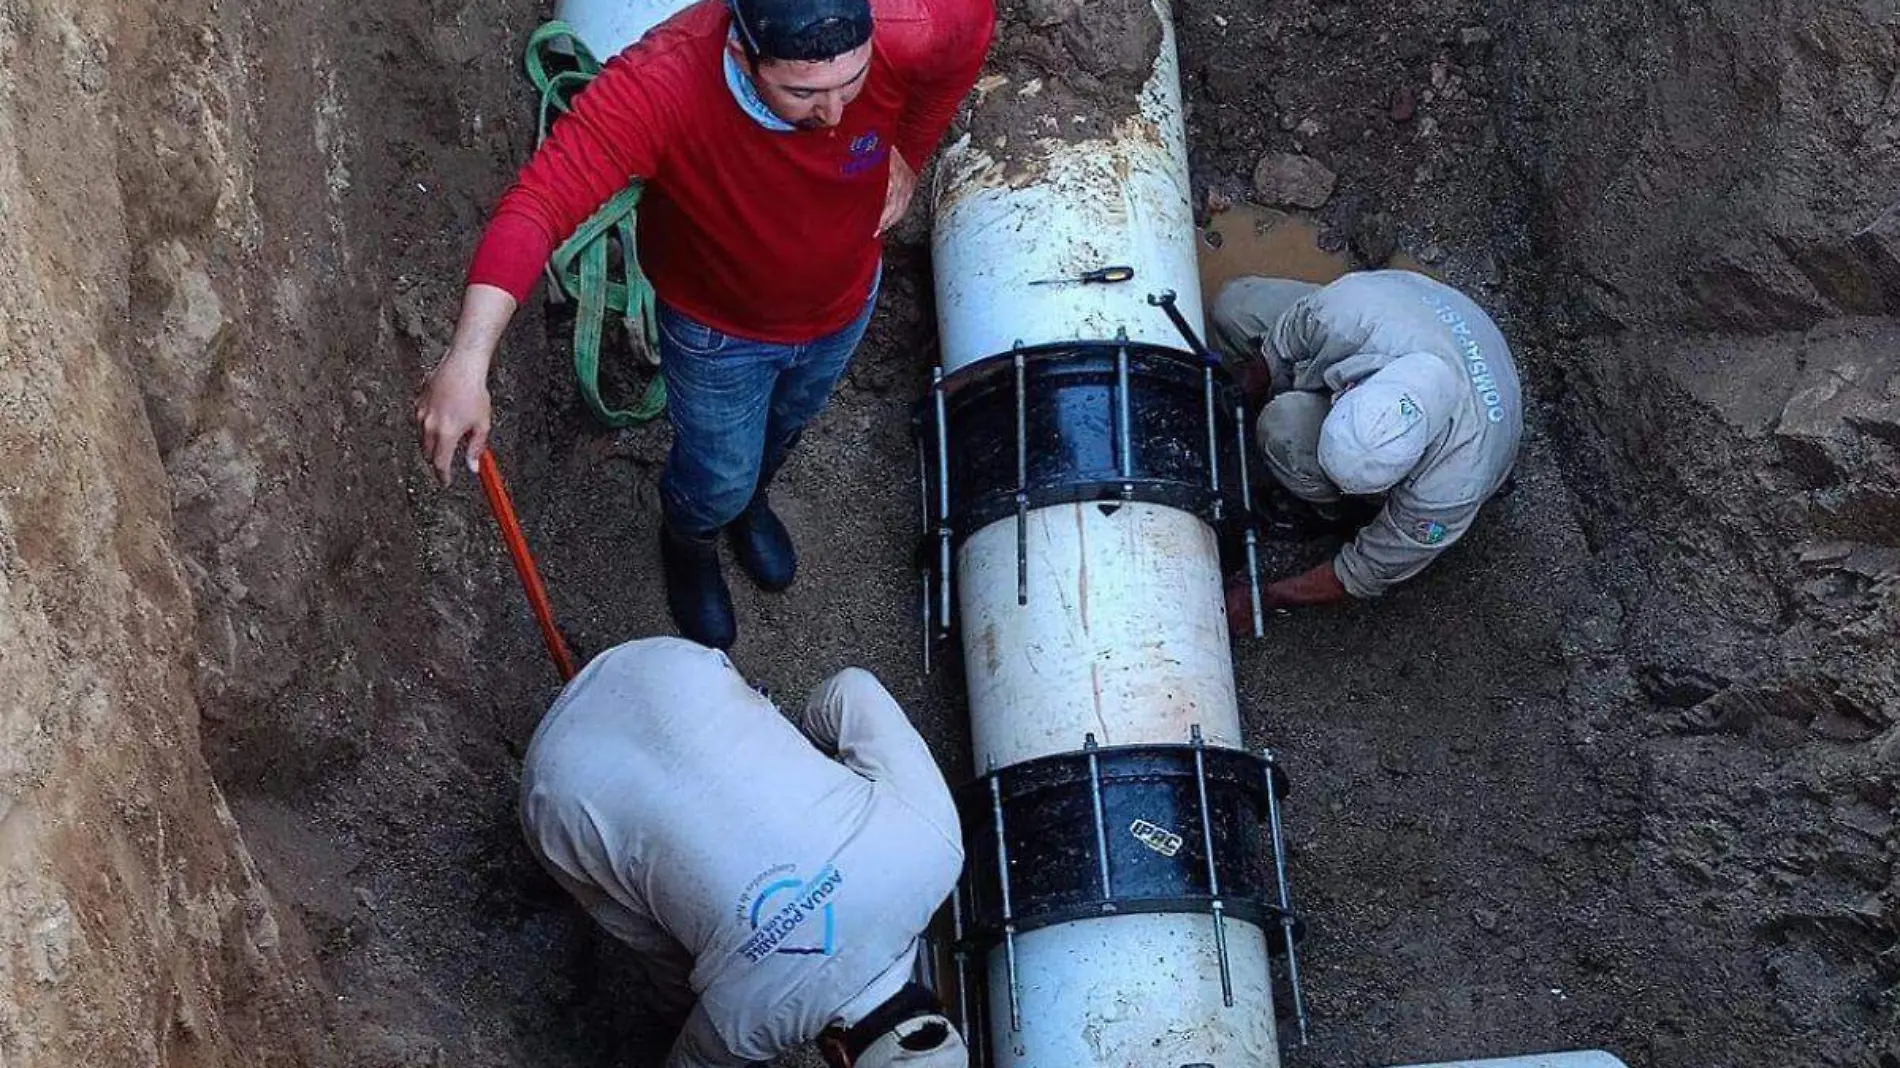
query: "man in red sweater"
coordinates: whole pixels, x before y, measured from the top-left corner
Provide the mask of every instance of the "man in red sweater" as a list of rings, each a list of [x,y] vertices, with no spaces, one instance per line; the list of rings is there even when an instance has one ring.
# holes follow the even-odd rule
[[[634,177],[646,180],[637,236],[640,259],[659,297],[660,352],[675,438],[662,479],[662,548],[669,607],[683,635],[706,646],[728,648],[737,632],[718,557],[717,534],[728,529],[739,564],[763,589],[782,590],[792,583],[797,562],[788,531],[770,509],[766,488],[805,424],[820,411],[865,331],[879,279],[882,233],[904,215],[921,169],[977,76],[994,27],[994,0],[699,0],[608,62],[539,149],[501,202],[476,252],[454,338],[416,403],[424,452],[446,485],[456,450],[465,443],[471,471],[484,447],[492,416],[486,380],[501,333],[559,243]]]

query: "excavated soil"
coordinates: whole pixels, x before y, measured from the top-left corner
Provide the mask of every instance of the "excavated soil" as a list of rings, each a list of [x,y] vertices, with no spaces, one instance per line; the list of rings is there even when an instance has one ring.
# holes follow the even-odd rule
[[[1259,240],[1260,268],[1410,256],[1491,308],[1519,350],[1535,400],[1517,487],[1439,567],[1382,603],[1280,616],[1235,654],[1250,743],[1276,747],[1292,775],[1293,881],[1311,926],[1305,966],[1314,1042],[1286,1059],[1315,1068],[1602,1046],[1636,1066],[1900,1066],[1900,330],[1900,243],[1890,210],[1900,180],[1900,15],[1841,0],[1719,10],[1595,0],[1551,10],[1465,0],[1187,0],[1176,11],[1197,211],[1217,230],[1266,153],[1303,153],[1337,174],[1335,193],[1305,221],[1319,241]],[[192,819],[173,861],[253,929],[239,964],[180,941],[177,988],[221,991],[203,1004],[138,988],[112,1016],[59,985],[144,969],[84,907],[49,968],[1,972],[0,1056],[23,1065],[135,1062],[127,1029],[156,1028],[178,1052],[158,1063],[270,1063],[384,1067],[654,1064],[664,1051],[625,959],[533,865],[512,815],[519,755],[556,684],[473,481],[434,487],[407,424],[411,392],[446,345],[469,249],[534,131],[516,54],[540,13],[481,0],[297,5],[135,4],[115,25],[49,0],[0,15],[0,104],[19,157],[0,169],[0,195],[110,184],[117,215],[67,195],[22,230],[21,270],[57,268],[72,311],[63,318],[13,302],[1,318],[10,357],[44,323],[88,317],[109,358],[64,372],[116,381],[78,438],[6,439],[62,458],[98,439],[118,450],[62,490],[81,513],[129,500],[188,590],[152,600],[178,631],[150,658],[194,683],[205,756],[276,906],[267,904],[207,785],[160,798]],[[924,390],[935,347],[926,223],[914,214],[889,243],[884,297],[849,378],[787,467],[776,499],[805,556],[794,592],[767,596],[738,583],[738,665],[790,702],[843,665],[870,667],[914,716],[954,781],[969,772],[957,665],[921,673],[910,404]],[[610,433],[591,423],[570,385],[559,315],[531,303],[509,336],[496,382],[496,446],[563,623],[585,652],[669,628],[658,580],[656,480],[668,443],[663,425]],[[1139,3],[1007,5],[988,99],[1070,99],[1095,127],[1160,41]],[[190,714],[90,752],[101,783],[137,795],[140,742],[190,756],[166,782],[193,783]],[[51,590],[118,560],[74,541],[61,556],[16,557],[18,490],[8,488],[5,563]],[[62,694],[87,642],[48,637],[0,671],[42,671]],[[71,881],[137,854],[61,837]],[[982,108],[1009,138],[1033,133],[1032,107]],[[92,828],[141,812],[136,799],[95,805]],[[1325,553],[1319,543],[1280,548],[1287,568]],[[71,121],[65,92],[114,122]],[[81,166],[51,150],[63,136],[82,139]],[[113,495],[111,478],[171,493]]]
[[[997,4],[997,31],[974,104],[963,126],[979,148],[1014,164],[1010,173],[1019,173],[1041,155],[1033,146],[1039,141],[1077,141],[1107,137],[1121,122],[1138,112],[1141,90],[1151,76],[1163,36],[1162,26],[1149,0],[1004,0]]]

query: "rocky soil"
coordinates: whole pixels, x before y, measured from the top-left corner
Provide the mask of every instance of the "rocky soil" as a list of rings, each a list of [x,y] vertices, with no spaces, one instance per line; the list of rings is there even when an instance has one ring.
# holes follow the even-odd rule
[[[1295,777],[1295,883],[1313,922],[1308,974],[1316,1041],[1290,1064],[1357,1065],[1591,1045],[1652,1066],[1900,1065],[1900,327],[1900,12],[1841,0],[1736,5],[1385,0],[1187,0],[1177,9],[1197,204],[1250,201],[1311,214],[1325,243],[1364,265],[1406,254],[1478,296],[1515,341],[1539,402],[1517,490],[1443,566],[1384,604],[1285,617],[1237,654],[1251,740],[1279,747]],[[533,867],[512,820],[515,761],[554,683],[478,495],[466,477],[445,494],[428,482],[406,422],[410,392],[445,344],[469,247],[533,133],[516,54],[542,12],[488,2],[116,5],[110,13],[42,0],[0,8],[0,283],[0,430],[12,474],[0,483],[0,846],[8,864],[0,915],[0,1060],[10,1064],[602,1065],[651,1063],[658,1047],[620,957]],[[914,217],[892,240],[883,305],[847,384],[786,471],[782,507],[807,556],[795,597],[740,591],[740,665],[790,697],[847,662],[873,668],[914,714],[954,777],[967,771],[956,672],[918,670],[907,419],[934,345],[925,220]],[[657,585],[655,490],[665,430],[600,431],[568,384],[558,319],[531,308],[511,335],[497,383],[497,446],[565,624],[587,650],[668,627]]]
[[[125,101],[152,90],[137,75],[141,49],[159,32],[150,5],[131,4],[111,13],[68,6],[0,8],[0,225],[0,417],[0,738],[0,1062],[19,1065],[320,1064],[332,1054],[316,964],[293,911],[269,894],[201,752],[190,561],[178,548],[172,491],[132,367],[147,351],[135,338],[139,259],[133,222],[151,209],[137,184],[157,168],[164,131],[140,123],[138,144],[120,140]]]

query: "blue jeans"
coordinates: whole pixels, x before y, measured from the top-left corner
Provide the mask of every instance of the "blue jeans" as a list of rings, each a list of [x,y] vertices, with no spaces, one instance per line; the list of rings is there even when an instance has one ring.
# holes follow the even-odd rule
[[[800,345],[762,342],[730,336],[660,303],[658,316],[662,373],[667,387],[667,410],[675,437],[659,488],[667,522],[681,534],[704,535],[726,526],[746,508],[762,478],[770,479],[804,426],[822,410],[865,332],[877,295],[876,284],[859,317],[839,331]]]

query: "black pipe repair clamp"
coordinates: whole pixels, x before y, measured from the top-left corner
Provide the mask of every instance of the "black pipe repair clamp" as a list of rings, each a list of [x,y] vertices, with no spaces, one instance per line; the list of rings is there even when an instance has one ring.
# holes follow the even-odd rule
[[[1162,505],[1198,515],[1222,535],[1223,556],[1257,576],[1254,492],[1248,460],[1249,441],[1243,399],[1223,369],[1183,350],[1122,339],[1024,346],[974,362],[946,377],[937,369],[930,394],[914,409],[913,425],[918,447],[923,537],[917,562],[924,586],[925,643],[948,636],[953,627],[951,584],[955,548],[977,531],[1014,515],[1018,525],[1018,602],[1027,600],[1027,514],[1032,509],[1065,503],[1097,503],[1109,511],[1131,501]]]
[[[1271,955],[1283,959],[1303,1035],[1306,1020],[1296,944],[1304,937],[1304,921],[1292,910],[1280,809],[1290,784],[1272,754],[1208,745],[1195,725],[1187,743],[1102,747],[1090,733],[1081,749],[993,769],[955,791],[968,863],[952,899],[953,945],[962,1015],[966,1025],[988,1000],[970,994],[984,985],[989,968],[971,966],[1002,945],[1013,1029],[1020,1029],[1014,940],[1035,929],[1129,913],[1210,914],[1224,1000],[1234,1004],[1227,943],[1228,916],[1257,927]]]

